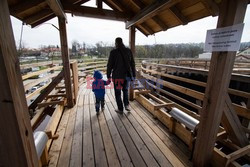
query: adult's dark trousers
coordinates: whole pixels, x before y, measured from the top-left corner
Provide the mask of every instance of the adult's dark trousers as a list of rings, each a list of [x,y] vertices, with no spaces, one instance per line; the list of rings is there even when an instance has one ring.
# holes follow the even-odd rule
[[[129,81],[125,79],[115,79],[114,82],[114,87],[116,102],[119,110],[122,111],[123,111],[123,105],[125,106],[129,105],[128,96],[128,89]],[[121,91],[123,91],[123,101],[122,103],[121,95]]]

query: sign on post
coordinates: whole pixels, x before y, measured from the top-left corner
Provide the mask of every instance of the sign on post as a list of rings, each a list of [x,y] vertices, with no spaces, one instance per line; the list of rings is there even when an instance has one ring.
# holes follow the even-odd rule
[[[216,29],[208,30],[207,33],[205,45],[205,49],[204,50],[209,52],[216,51],[238,51],[240,47],[240,43],[242,35],[244,24],[244,23],[240,24],[239,24],[227,27],[220,28]]]

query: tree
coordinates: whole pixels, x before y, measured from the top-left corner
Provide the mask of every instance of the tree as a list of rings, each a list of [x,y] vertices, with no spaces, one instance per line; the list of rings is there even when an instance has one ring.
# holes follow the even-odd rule
[[[81,48],[81,44],[76,40],[73,40],[72,43],[72,53],[75,57],[76,56],[78,52]]]
[[[105,43],[101,41],[97,43],[96,44],[96,52],[98,57],[105,57],[103,58],[108,57],[109,54],[113,47],[107,43]]]

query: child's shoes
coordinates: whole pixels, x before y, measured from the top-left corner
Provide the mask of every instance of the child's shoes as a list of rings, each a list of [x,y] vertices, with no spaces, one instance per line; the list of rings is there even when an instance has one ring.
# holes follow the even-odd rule
[[[99,111],[96,111],[96,115],[98,116],[100,114]]]

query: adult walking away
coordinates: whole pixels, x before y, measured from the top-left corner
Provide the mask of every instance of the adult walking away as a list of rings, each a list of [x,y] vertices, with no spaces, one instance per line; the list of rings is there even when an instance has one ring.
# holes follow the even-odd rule
[[[123,43],[122,38],[119,37],[115,39],[115,44],[116,48],[111,51],[110,54],[107,66],[107,75],[108,79],[110,79],[112,73],[112,79],[113,79],[116,102],[118,107],[119,108],[115,111],[118,113],[123,114],[123,110],[124,108],[128,111],[130,111],[128,96],[128,90],[129,82],[135,78],[135,64],[134,59],[132,53],[130,49],[125,47]],[[122,104],[121,93],[121,89],[123,92],[123,102]]]

